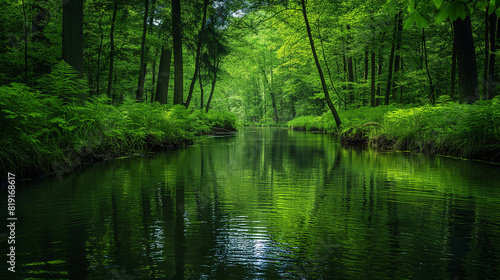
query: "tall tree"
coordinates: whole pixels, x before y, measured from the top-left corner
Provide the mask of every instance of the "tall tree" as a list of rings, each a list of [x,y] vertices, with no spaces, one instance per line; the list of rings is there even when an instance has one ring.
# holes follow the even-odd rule
[[[172,27],[173,45],[174,67],[174,95],[173,104],[183,104],[183,65],[182,42],[182,33],[181,10],[181,0],[172,0]]]
[[[118,8],[118,3],[117,0],[113,1],[113,8],[111,24],[110,35],[110,44],[109,65],[108,81],[107,90],[107,96],[113,100],[115,99],[112,89],[114,62],[115,50],[114,37],[116,17]]]
[[[189,90],[188,95],[185,106],[188,108],[190,104],[192,97],[193,92],[199,70],[200,64],[200,54],[202,45],[202,41],[203,33],[205,28],[207,13],[208,4],[208,0],[204,0],[203,10],[203,14],[201,26],[199,31],[198,36],[196,51],[195,63],[195,67]]]
[[[63,60],[76,69],[81,74],[83,74],[83,0],[73,0],[69,1],[63,1],[63,17],[62,40],[62,56]]]
[[[376,91],[375,87],[376,83],[376,62],[375,64],[376,55],[374,51],[372,51],[371,54],[371,107],[376,107]]]
[[[172,49],[168,48],[162,47],[160,58],[160,62],[158,72],[158,78],[156,92],[156,100],[162,104],[167,104],[168,100],[168,91],[170,75],[170,69],[172,53]]]
[[[149,4],[149,0],[144,0],[144,4],[145,6],[144,11],[143,28],[141,45],[140,56],[140,67],[138,85],[136,92],[136,100],[141,101],[145,100],[144,99],[144,92],[145,74],[146,70],[145,55],[145,46],[147,30],[148,16]]]
[[[458,18],[453,21],[455,43],[457,54],[458,85],[459,101],[461,103],[474,103],[478,98],[479,91],[478,90],[478,80],[476,56],[475,53],[470,16],[466,16],[465,19]]]
[[[342,123],[333,103],[330,98],[325,80],[319,60],[316,51],[307,14],[305,0],[301,0],[302,11],[303,15],[310,44],[311,49],[315,62],[320,78],[326,102],[332,113],[336,122],[337,127],[340,127],[341,123]]]
[[[397,26],[396,35],[395,49],[394,60],[394,71],[392,83],[392,96],[394,101],[397,101],[397,82],[400,69],[401,55],[400,53],[402,40],[402,31],[403,27],[402,16],[402,12],[399,12],[396,16],[396,22]]]

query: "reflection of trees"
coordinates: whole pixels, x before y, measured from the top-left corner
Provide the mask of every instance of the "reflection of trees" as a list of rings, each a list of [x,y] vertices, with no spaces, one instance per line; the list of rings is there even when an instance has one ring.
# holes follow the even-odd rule
[[[319,278],[328,276],[347,279],[380,278],[409,278],[424,279],[431,275],[444,279],[455,277],[477,279],[492,278],[500,268],[500,226],[497,213],[500,194],[496,188],[475,182],[493,176],[498,169],[439,158],[416,161],[407,154],[385,154],[341,148],[324,136],[278,129],[254,129],[254,136],[242,134],[231,139],[218,139],[208,146],[198,145],[186,149],[157,154],[150,159],[136,158],[103,164],[82,171],[82,177],[72,176],[61,182],[51,181],[20,193],[19,211],[23,216],[18,233],[30,232],[20,236],[19,253],[31,252],[22,256],[27,265],[20,267],[28,277],[58,275],[87,275],[87,279],[114,279],[127,275],[143,278],[200,278],[205,275],[221,278],[254,277],[257,270],[266,278],[292,278],[300,275]],[[261,234],[265,244],[260,261],[235,261],[236,257],[249,257],[252,252],[237,251],[237,246],[253,249],[255,233]],[[252,221],[258,221],[263,230],[258,232],[250,227]],[[245,222],[244,232],[232,235]]]

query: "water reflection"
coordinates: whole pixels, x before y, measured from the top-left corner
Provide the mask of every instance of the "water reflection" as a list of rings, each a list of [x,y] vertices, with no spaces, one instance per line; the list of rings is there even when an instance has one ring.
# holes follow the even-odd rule
[[[65,177],[63,181],[52,178],[32,184],[22,182],[18,189],[17,274],[20,278],[85,279],[398,279],[406,278],[427,279],[494,279],[500,267],[499,167],[475,162],[400,153],[384,153],[354,148],[342,148],[330,136],[276,129],[247,128],[233,137],[205,137],[195,146],[184,149],[159,153],[147,158],[136,158],[100,163]],[[0,251],[7,252],[7,244],[3,238]],[[6,207],[6,201],[3,195],[0,207]],[[12,276],[2,270],[0,277]]]

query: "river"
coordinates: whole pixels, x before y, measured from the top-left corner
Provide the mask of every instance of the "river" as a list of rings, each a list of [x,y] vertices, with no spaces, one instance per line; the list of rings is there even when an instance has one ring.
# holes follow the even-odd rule
[[[160,152],[146,157],[134,157],[97,163],[61,177],[53,176],[37,181],[16,181],[16,272],[7,271],[5,260],[0,279],[330,279],[496,279],[500,272],[500,166],[481,162],[399,152],[382,152],[356,147],[342,147],[332,136],[277,128],[245,128],[232,137],[199,137],[195,145],[185,148]],[[9,250],[7,239],[8,233],[5,225],[1,233],[0,253],[5,257]],[[7,190],[4,184],[0,219],[7,221]]]

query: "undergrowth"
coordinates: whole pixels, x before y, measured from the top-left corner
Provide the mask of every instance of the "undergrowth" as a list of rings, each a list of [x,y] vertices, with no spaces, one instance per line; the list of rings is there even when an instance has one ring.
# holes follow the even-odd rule
[[[90,161],[96,158],[105,158],[130,154],[143,154],[152,149],[174,147],[191,143],[194,135],[209,132],[215,128],[230,130],[236,130],[236,117],[230,113],[211,112],[207,114],[199,110],[187,110],[182,106],[167,106],[158,104],[140,103],[133,100],[126,100],[118,105],[111,105],[108,97],[88,98],[83,102],[83,97],[86,91],[80,79],[75,78],[76,73],[69,71],[63,65],[55,68],[50,77],[45,77],[40,82],[43,86],[44,92],[18,83],[0,87],[0,127],[2,127],[2,136],[0,140],[0,170],[21,173],[28,173],[30,177],[54,172],[58,174],[68,173],[76,166],[85,161]]]
[[[328,112],[320,116],[304,116],[296,118],[288,123],[289,128],[305,130],[317,130],[338,135],[340,140],[345,143],[368,143],[375,146],[387,149],[410,150],[430,154],[440,154],[470,158],[478,158],[493,161],[500,161],[500,96],[491,100],[479,101],[474,104],[460,104],[449,101],[444,101],[432,106],[430,105],[399,109],[393,106],[363,107],[348,111],[340,111],[339,114],[343,123],[340,128],[336,127],[332,114]]]

